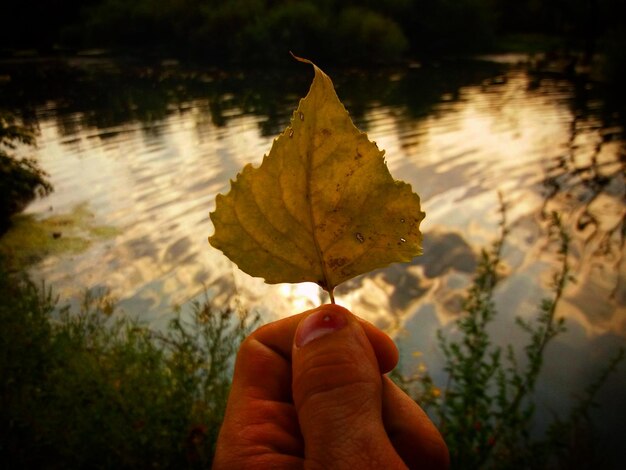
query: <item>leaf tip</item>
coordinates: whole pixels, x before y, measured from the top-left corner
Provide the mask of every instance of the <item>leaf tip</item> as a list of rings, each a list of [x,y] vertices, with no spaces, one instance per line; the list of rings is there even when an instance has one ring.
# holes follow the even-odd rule
[[[290,55],[297,61],[309,64],[314,65],[310,60],[300,57],[296,55],[291,51],[289,51]]]

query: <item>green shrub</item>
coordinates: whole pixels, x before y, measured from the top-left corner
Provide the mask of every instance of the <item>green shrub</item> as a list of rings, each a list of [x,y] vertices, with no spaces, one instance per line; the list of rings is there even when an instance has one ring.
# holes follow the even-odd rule
[[[337,26],[337,33],[338,38],[336,45],[339,49],[344,60],[350,62],[370,63],[374,62],[390,62],[400,60],[408,48],[408,41],[399,25],[395,21],[376,12],[368,9],[357,7],[348,7],[341,11]]]
[[[455,323],[458,334],[445,336],[439,331],[439,344],[444,355],[445,369],[448,376],[446,385],[437,387],[427,370],[409,378],[396,374],[397,382],[414,395],[419,403],[432,411],[449,449],[453,468],[479,469],[568,468],[566,463],[576,451],[573,437],[584,427],[588,412],[601,386],[623,358],[625,352],[621,349],[588,388],[566,417],[556,417],[544,437],[532,437],[535,402],[533,394],[543,364],[546,348],[551,341],[564,330],[564,319],[555,317],[556,309],[570,276],[570,268],[568,260],[569,238],[558,216],[553,214],[550,230],[562,263],[553,278],[552,296],[541,301],[538,316],[529,321],[518,318],[516,323],[529,336],[521,358],[510,345],[504,349],[494,344],[488,327],[497,315],[493,298],[494,290],[500,278],[501,251],[507,234],[505,213],[503,204],[500,236],[489,250],[483,250],[473,283],[469,289],[463,307],[465,312]],[[594,462],[579,462],[582,468],[593,468]]]
[[[4,233],[9,226],[11,216],[22,211],[36,196],[44,196],[53,190],[47,179],[47,174],[41,169],[36,161],[30,158],[17,158],[10,153],[16,146],[16,142],[29,145],[34,145],[35,141],[34,133],[31,129],[17,124],[13,116],[0,113],[0,234]]]
[[[2,382],[0,401],[0,467],[5,468],[199,468],[209,466],[228,394],[233,358],[240,342],[259,319],[227,309],[215,310],[207,302],[194,304],[186,314],[179,310],[164,331],[158,331],[118,316],[112,303],[107,297],[86,294],[79,312],[73,312],[67,307],[60,308],[49,290],[38,287],[26,278],[17,278],[2,272],[0,282],[0,375]]]
[[[322,13],[315,3],[307,1],[295,1],[279,4],[266,11],[252,22],[242,31],[237,60],[243,63],[249,62],[268,63],[288,63],[291,59],[289,52],[305,57],[321,58],[327,55],[329,43],[328,29],[329,25],[328,17]]]
[[[479,52],[488,48],[491,44],[497,26],[497,11],[494,6],[494,0],[425,0],[418,2],[413,2],[412,6],[408,12],[398,19],[410,41],[413,53],[419,57],[437,57],[449,54],[463,54]]]

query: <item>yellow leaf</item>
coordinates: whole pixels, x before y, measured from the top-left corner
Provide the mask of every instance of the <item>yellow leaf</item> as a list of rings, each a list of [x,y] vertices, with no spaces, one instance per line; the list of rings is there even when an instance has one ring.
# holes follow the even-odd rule
[[[209,239],[211,244],[222,251],[246,273],[264,278],[267,283],[316,282],[333,297],[333,289],[343,281],[394,262],[407,262],[421,253],[420,223],[424,217],[418,195],[412,192],[410,185],[393,179],[384,161],[383,152],[354,126],[346,110],[336,94],[330,78],[309,60],[296,58],[314,66],[315,76],[309,92],[293,114],[290,125],[275,141],[258,169],[248,164],[231,184],[231,191],[226,195],[217,195],[215,211],[210,214],[216,231]]]

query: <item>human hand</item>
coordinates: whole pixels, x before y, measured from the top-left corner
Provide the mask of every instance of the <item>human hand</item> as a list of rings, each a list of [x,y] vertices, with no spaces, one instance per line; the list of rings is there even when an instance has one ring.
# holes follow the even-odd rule
[[[244,341],[238,354],[224,421],[218,439],[213,468],[217,470],[250,469],[398,469],[402,468],[441,469],[448,467],[448,450],[437,429],[417,404],[383,374],[393,369],[398,359],[397,349],[390,338],[371,324],[357,318],[347,310],[336,305],[324,305],[315,309],[260,327]]]

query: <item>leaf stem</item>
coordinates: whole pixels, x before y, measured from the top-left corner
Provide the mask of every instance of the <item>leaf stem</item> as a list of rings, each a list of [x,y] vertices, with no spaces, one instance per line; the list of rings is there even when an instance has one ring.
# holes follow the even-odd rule
[[[335,290],[333,289],[328,290],[328,291],[330,298],[331,304],[336,304],[333,292]]]

